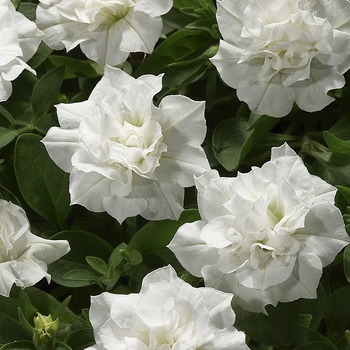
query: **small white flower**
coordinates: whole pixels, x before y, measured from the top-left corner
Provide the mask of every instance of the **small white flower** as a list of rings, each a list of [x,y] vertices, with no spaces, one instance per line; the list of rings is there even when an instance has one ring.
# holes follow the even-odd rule
[[[148,75],[135,79],[121,70],[107,66],[104,77],[96,86],[88,100],[80,103],[57,105],[57,111],[61,128],[54,127],[50,129],[43,141],[51,158],[64,170],[70,173],[70,191],[72,204],[80,204],[92,211],[99,212],[106,211],[120,222],[126,218],[140,214],[149,220],[178,219],[183,209],[184,188],[194,185],[193,175],[197,176],[210,169],[205,153],[200,146],[205,137],[206,129],[204,114],[204,102],[196,102],[184,96],[166,96],[157,108],[153,104],[153,96],[161,90],[161,76]]]
[[[172,6],[172,0],[46,0],[42,0],[37,8],[37,25],[46,35],[44,39],[48,46],[56,50],[60,50],[64,48],[68,51],[79,45],[84,54],[98,63],[103,67],[106,63],[113,66],[125,62],[130,52],[142,52],[151,53],[161,33],[162,27],[162,20],[160,16],[169,11]]]
[[[350,67],[350,2],[346,0],[244,0],[240,1],[230,0],[217,0],[217,18],[222,38],[217,55],[212,58],[212,62],[217,68],[224,82],[237,90],[237,98],[246,102],[253,113],[281,117],[286,115],[291,111],[294,101],[302,109],[309,112],[319,111],[335,100],[327,95],[328,90],[340,88],[346,83],[343,75]]]
[[[42,39],[43,33],[37,29],[35,23],[26,18],[24,15],[16,11],[11,1],[9,0],[0,0],[0,102],[7,100],[12,95],[12,81],[16,79],[22,72],[25,68],[35,74],[35,71],[26,64],[26,63],[35,53]]]
[[[260,168],[254,167],[249,173],[241,174],[234,178],[220,178],[216,171],[210,171],[197,179],[199,209],[202,220],[181,226],[169,246],[184,267],[193,275],[204,278],[206,286],[233,293],[241,306],[249,311],[265,312],[265,305],[291,301],[301,298],[317,298],[316,293],[323,267],[331,263],[339,251],[350,242],[344,226],[341,212],[334,204],[335,188],[316,176],[309,174],[302,161],[287,144],[272,150],[271,160]]]
[[[51,278],[47,271],[47,265],[69,252],[70,248],[68,242],[63,240],[47,240],[30,233],[29,222],[23,209],[13,203],[0,199],[0,295],[5,296],[9,296],[13,283],[22,288],[31,286],[45,277],[49,283]]]
[[[112,350],[117,349],[124,350],[128,349],[149,350],[229,350],[233,349],[242,350],[248,350],[244,333],[236,330],[233,326],[235,319],[235,315],[231,307],[232,294],[225,293],[209,288],[195,288],[177,277],[176,273],[172,267],[168,266],[152,272],[144,278],[140,293],[126,295],[106,293],[91,297],[90,320],[93,326],[96,346],[90,347],[86,350]]]

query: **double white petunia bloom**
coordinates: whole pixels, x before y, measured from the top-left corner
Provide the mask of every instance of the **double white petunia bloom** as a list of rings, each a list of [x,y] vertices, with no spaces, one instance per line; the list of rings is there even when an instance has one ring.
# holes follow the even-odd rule
[[[47,45],[56,50],[60,50],[64,48],[69,51],[79,45],[84,54],[89,58],[97,62],[102,68],[106,64],[114,66],[125,61],[130,52],[140,52],[151,53],[160,36],[163,24],[160,16],[169,11],[172,6],[172,0],[40,0],[37,10],[37,25],[45,34],[44,40]]]
[[[334,204],[335,188],[316,176],[310,175],[302,161],[287,144],[272,150],[271,160],[260,168],[254,167],[249,173],[241,174],[234,178],[220,178],[216,171],[210,171],[197,178],[198,202],[201,220],[181,226],[169,246],[183,266],[194,276],[203,277],[206,286],[233,293],[238,303],[246,310],[256,312],[265,312],[265,306],[269,304],[275,305],[279,302],[288,302],[301,298],[316,298],[316,292],[322,272],[322,268],[332,262],[336,255],[350,240],[345,230],[341,212]]]
[[[153,103],[153,96],[162,89],[162,76],[145,75],[136,80],[121,70],[107,66],[104,77],[96,86],[88,100],[80,103],[62,104],[57,106],[58,117],[61,127],[54,127],[50,129],[43,141],[51,158],[65,171],[70,173],[70,191],[72,204],[80,204],[92,211],[99,212],[106,211],[121,223],[125,219],[139,214],[148,220],[178,219],[183,209],[184,188],[194,185],[193,175],[197,176],[210,169],[206,156],[201,146],[206,134],[206,126],[204,116],[204,102],[197,102],[181,95],[165,97],[157,108]]]
[[[49,283],[51,278],[47,271],[47,265],[58,259],[69,252],[70,248],[68,242],[63,240],[50,240],[44,239],[35,235],[30,232],[29,222],[23,209],[13,203],[0,199],[0,295],[5,296],[9,296],[13,283],[22,288],[32,286],[45,277]]]
[[[195,288],[177,277],[176,272],[169,266],[149,273],[143,280],[142,287],[140,293],[126,295],[106,293],[91,297],[90,320],[93,326],[96,345],[88,348],[87,350],[103,350],[126,349],[151,350],[232,350],[248,350],[244,333],[236,330],[233,326],[235,319],[235,315],[231,307],[232,294],[225,293],[209,288]]]
[[[35,54],[43,36],[43,33],[37,29],[35,23],[26,18],[23,14],[15,10],[14,6],[10,0],[0,0],[0,102],[7,100],[12,95],[12,81],[16,79],[22,72],[25,68],[35,74],[35,72],[26,62]]]
[[[341,88],[345,83],[343,75],[350,67],[350,1],[344,0],[217,0],[217,17],[219,28],[223,38],[220,42],[219,51],[211,60],[218,70],[224,82],[237,90],[237,98],[246,102],[253,113],[281,117],[286,115],[291,111],[294,101],[302,109],[309,112],[319,111],[335,100],[326,94],[331,89]]]

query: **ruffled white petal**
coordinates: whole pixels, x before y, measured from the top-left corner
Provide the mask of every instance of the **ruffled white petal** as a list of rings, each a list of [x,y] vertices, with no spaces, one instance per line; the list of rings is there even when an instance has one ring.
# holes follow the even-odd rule
[[[281,117],[286,115],[291,111],[294,101],[301,109],[311,112],[321,110],[334,100],[327,95],[329,90],[341,88],[345,81],[343,75],[350,67],[350,2],[341,0],[321,1],[276,0],[263,2],[259,0],[247,1],[219,0],[218,5],[217,18],[220,32],[223,38],[220,42],[218,53],[211,59],[224,82],[237,90],[237,98],[246,102],[253,113]]]
[[[316,298],[316,292],[323,268],[331,263],[339,252],[350,242],[350,238],[346,232],[341,212],[334,204],[335,188],[316,176],[309,174],[302,161],[288,145],[285,144],[272,150],[271,160],[259,168],[254,167],[249,173],[239,174],[234,178],[220,178],[215,171],[207,172],[196,180],[201,221],[185,224],[179,228],[169,246],[183,266],[193,275],[204,278],[205,285],[227,292],[233,292],[239,305],[249,311],[266,313],[265,306],[269,304],[275,305],[279,302],[287,302],[302,298]]]
[[[192,349],[205,350],[213,349],[224,350],[235,348],[242,350],[248,350],[243,332],[237,331],[234,327],[235,315],[231,307],[232,294],[225,293],[209,288],[194,288],[177,277],[176,272],[168,266],[156,270],[145,276],[140,293],[125,295],[104,293],[91,299],[90,319],[93,326],[96,343],[94,347],[87,349],[129,349],[152,350],[161,349],[188,350]]]
[[[22,208],[4,200],[0,200],[0,225],[1,229],[0,240],[0,295],[9,296],[12,285],[15,284],[22,288],[32,286],[45,277],[49,283],[51,278],[47,271],[47,265],[55,261],[69,252],[70,249],[68,241],[58,240],[47,240],[32,234],[29,229],[29,222]]]

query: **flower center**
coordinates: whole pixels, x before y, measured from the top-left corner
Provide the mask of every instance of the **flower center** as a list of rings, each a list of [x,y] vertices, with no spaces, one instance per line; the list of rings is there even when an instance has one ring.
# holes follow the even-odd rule
[[[281,73],[282,81],[283,85],[288,86],[298,81],[308,79],[310,75],[310,66],[312,59],[320,53],[325,54],[330,54],[332,50],[331,45],[333,34],[333,29],[327,20],[315,16],[308,11],[297,9],[297,13],[290,14],[288,18],[280,21],[282,22],[266,23],[260,18],[258,18],[253,28],[251,24],[243,26],[241,36],[251,41],[251,45],[243,53],[238,63],[262,60],[262,69],[258,77],[259,81],[268,81],[277,74]]]
[[[86,10],[89,15],[90,19],[90,25],[88,26],[88,30],[94,30],[101,25],[106,25],[114,23],[120,20],[126,16],[131,8],[134,6],[134,2],[131,0],[123,0],[121,5],[120,1],[102,0],[86,1]]]
[[[134,5],[134,0],[90,0],[78,2],[73,8],[70,0],[63,0],[57,7],[60,14],[69,20],[87,24],[87,31],[93,31],[101,25],[107,25],[115,23],[125,17]]]
[[[109,138],[111,142],[110,149],[110,155],[111,163],[118,163],[131,170],[143,177],[154,179],[154,172],[159,163],[162,152],[166,151],[167,147],[163,142],[163,137],[160,124],[155,121],[151,120],[140,127],[129,124],[128,122],[124,122],[124,126],[120,131],[119,135]]]
[[[179,311],[174,308],[175,304],[172,296],[166,302],[164,306],[165,315],[166,315],[164,320],[166,323],[158,325],[150,329],[149,338],[149,349],[154,350],[169,350],[174,347],[179,348],[186,347],[186,349],[191,349],[195,350],[197,347],[197,340],[194,335],[196,327],[193,321],[183,324]]]

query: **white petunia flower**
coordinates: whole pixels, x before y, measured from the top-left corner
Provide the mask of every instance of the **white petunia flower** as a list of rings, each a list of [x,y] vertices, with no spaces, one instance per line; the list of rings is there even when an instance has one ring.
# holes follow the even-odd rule
[[[90,347],[86,350],[112,350],[116,349],[161,350],[250,350],[245,343],[245,335],[233,327],[235,320],[235,315],[231,307],[232,294],[225,293],[209,288],[195,288],[177,277],[176,273],[170,265],[149,273],[143,280],[142,287],[140,293],[127,295],[104,293],[98,296],[91,296],[90,320],[93,326],[96,346]]]
[[[49,283],[51,278],[47,271],[47,265],[69,252],[70,248],[68,242],[63,240],[50,240],[44,239],[35,235],[30,232],[29,222],[23,209],[13,203],[0,199],[0,295],[5,296],[9,296],[13,283],[22,288],[32,286],[45,277]]]
[[[12,95],[12,81],[14,80],[21,74],[24,69],[30,70],[34,75],[36,72],[25,63],[35,54],[43,36],[43,33],[37,29],[35,23],[26,18],[24,15],[16,11],[14,6],[10,0],[0,0],[0,102],[7,100]]]
[[[52,127],[43,141],[51,158],[65,171],[70,173],[70,191],[72,204],[80,204],[92,211],[99,212],[106,211],[121,223],[126,218],[140,214],[149,220],[178,219],[183,209],[184,188],[194,185],[193,175],[197,176],[210,169],[205,153],[200,146],[205,137],[206,129],[204,114],[204,102],[196,102],[184,96],[166,96],[157,108],[153,104],[153,96],[161,90],[161,76],[148,75],[135,79],[121,70],[107,66],[104,77],[97,85],[87,101],[70,104],[61,104],[57,106],[58,117],[61,127]]]
[[[341,88],[345,83],[343,75],[350,67],[350,1],[343,0],[217,0],[217,19],[222,38],[217,55],[211,59],[224,82],[231,87],[237,89],[237,98],[246,102],[254,114],[265,114],[275,117],[283,117],[291,111],[294,101],[303,110],[310,112],[319,111],[335,100],[326,94],[331,89]]]
[[[106,64],[114,66],[125,61],[130,52],[140,52],[151,53],[161,33],[162,27],[162,20],[160,16],[171,10],[173,0],[167,0],[40,0],[37,10],[37,17],[36,22],[38,26],[46,35],[44,40],[47,45],[56,50],[60,50],[64,48],[68,51],[79,45],[84,54],[89,58],[97,62],[102,67]]]
[[[275,305],[279,302],[288,302],[301,298],[316,298],[316,292],[322,272],[322,268],[332,262],[336,255],[350,240],[345,230],[341,212],[334,204],[336,189],[318,177],[309,174],[301,159],[287,144],[272,149],[271,159],[260,168],[254,167],[249,173],[241,174],[234,178],[220,178],[216,171],[207,172],[197,179],[198,199],[201,220],[181,226],[169,246],[184,267],[193,275],[204,278],[205,285],[234,294],[239,304],[246,310],[256,312],[264,312],[267,304]]]

